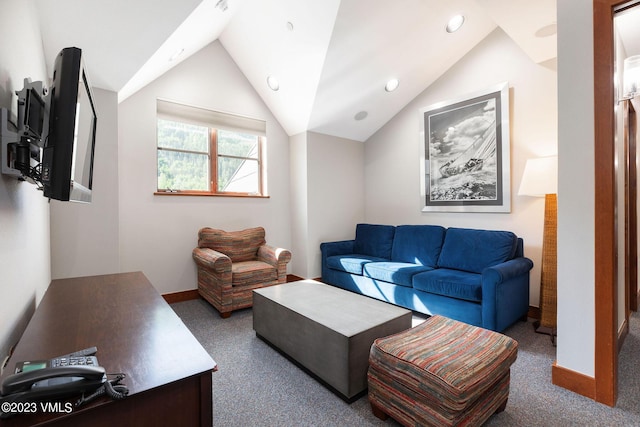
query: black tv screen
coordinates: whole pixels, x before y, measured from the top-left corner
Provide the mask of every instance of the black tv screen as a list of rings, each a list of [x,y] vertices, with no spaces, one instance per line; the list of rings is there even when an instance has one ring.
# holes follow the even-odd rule
[[[93,167],[97,118],[91,89],[83,62],[81,48],[64,48],[56,58],[52,83],[50,88],[49,131],[45,141],[42,156],[42,182],[45,197],[65,201],[73,201],[90,202],[93,183]]]

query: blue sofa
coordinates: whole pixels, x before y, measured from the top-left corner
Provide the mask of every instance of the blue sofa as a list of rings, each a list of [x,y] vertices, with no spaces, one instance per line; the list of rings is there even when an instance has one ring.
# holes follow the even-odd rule
[[[525,319],[529,308],[529,273],[534,263],[523,255],[523,241],[512,232],[442,227],[431,225],[403,225],[399,226],[368,224],[357,224],[355,240],[321,243],[323,282],[429,315],[437,314],[495,331],[501,332],[520,319]]]

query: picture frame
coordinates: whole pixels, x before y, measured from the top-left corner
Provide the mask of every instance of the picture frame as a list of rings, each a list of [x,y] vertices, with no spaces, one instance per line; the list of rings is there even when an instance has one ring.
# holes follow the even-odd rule
[[[442,102],[420,109],[421,181],[421,197],[423,201],[422,212],[483,212],[506,213],[511,212],[510,159],[509,93],[508,82],[503,82],[483,90],[451,100]]]

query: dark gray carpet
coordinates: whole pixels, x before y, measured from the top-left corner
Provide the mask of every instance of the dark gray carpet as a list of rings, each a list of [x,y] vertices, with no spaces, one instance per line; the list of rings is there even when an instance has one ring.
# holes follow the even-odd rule
[[[218,364],[220,370],[213,374],[213,423],[217,426],[366,426],[398,425],[392,420],[382,421],[372,415],[366,396],[351,404],[347,404],[258,338],[252,328],[252,309],[234,312],[229,319],[221,319],[216,310],[203,300],[193,300],[170,305]],[[631,320],[631,332],[625,341],[620,357],[619,379],[620,385],[618,403],[614,409],[551,384],[551,366],[555,358],[555,350],[548,336],[534,333],[531,322],[520,322],[505,332],[519,342],[518,358],[511,370],[511,386],[508,404],[505,411],[490,418],[486,426],[640,426],[640,379],[637,373],[640,360],[640,320],[635,313]]]

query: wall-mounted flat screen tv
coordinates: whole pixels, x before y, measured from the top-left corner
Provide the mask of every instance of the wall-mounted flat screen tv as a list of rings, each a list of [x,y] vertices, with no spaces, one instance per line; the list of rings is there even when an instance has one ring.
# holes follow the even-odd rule
[[[93,182],[93,167],[97,119],[91,87],[87,77],[81,49],[71,47],[61,50],[55,61],[52,83],[50,87],[49,126],[42,154],[42,182],[45,197],[63,201],[91,202],[91,197]]]

